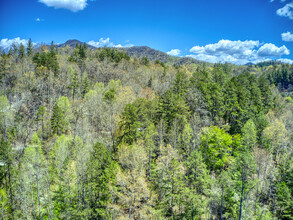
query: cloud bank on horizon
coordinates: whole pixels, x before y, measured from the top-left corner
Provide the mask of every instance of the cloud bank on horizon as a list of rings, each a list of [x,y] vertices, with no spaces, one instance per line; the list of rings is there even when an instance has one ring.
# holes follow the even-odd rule
[[[248,63],[254,63],[276,59],[281,59],[281,56],[290,54],[289,49],[285,46],[278,47],[272,43],[268,43],[262,44],[258,41],[249,40],[243,41],[238,40],[238,41],[225,40],[223,39],[216,43],[203,46],[195,46],[190,49],[191,54],[187,55],[187,57],[191,57],[196,59],[213,63],[224,62],[232,63],[242,65]],[[288,63],[288,59],[282,59]]]
[[[261,43],[258,41],[249,40],[243,41],[220,40],[219,42],[213,44],[209,44],[204,46],[195,46],[190,49],[191,54],[185,56],[187,57],[191,57],[198,60],[214,63],[225,62],[241,65],[249,63],[256,63],[264,61],[274,60],[278,60],[285,63],[293,64],[293,60],[281,57],[284,55],[289,55],[290,53],[289,49],[285,45],[279,47],[271,43]],[[120,44],[115,44],[111,42],[109,37],[105,38],[101,38],[97,41],[93,41],[86,42],[90,45],[96,47],[105,47],[103,46],[119,48],[135,46],[132,44],[128,44],[124,45]],[[28,39],[22,39],[19,37],[12,39],[7,38],[0,40],[0,48],[7,50],[14,45],[20,46],[20,44],[27,45]],[[178,49],[173,49],[169,51],[166,53],[173,56],[178,56],[183,52]],[[39,44],[35,42],[32,44],[36,45]]]
[[[109,37],[105,38],[101,38],[97,41],[93,41],[93,40],[86,43],[97,48],[106,46],[107,47],[116,47],[114,48],[128,47],[135,46],[132,44],[128,43],[124,45],[120,44],[116,44],[112,42],[111,42]],[[0,48],[5,49],[3,50],[8,50],[14,45],[19,46],[22,44],[27,47],[28,39],[22,39],[19,37],[17,37],[12,39],[5,38],[1,40],[0,41]],[[40,45],[40,43],[34,42],[32,43],[35,45]]]
[[[87,0],[40,0],[38,1],[44,4],[49,7],[53,7],[56,9],[61,9],[59,8],[67,9],[73,12],[76,12],[84,9],[87,5]]]
[[[3,50],[7,50],[9,49],[14,45],[18,46],[22,44],[25,46],[27,45],[28,41],[28,39],[22,39],[19,37],[12,39],[5,38],[0,40],[0,48],[5,49]]]

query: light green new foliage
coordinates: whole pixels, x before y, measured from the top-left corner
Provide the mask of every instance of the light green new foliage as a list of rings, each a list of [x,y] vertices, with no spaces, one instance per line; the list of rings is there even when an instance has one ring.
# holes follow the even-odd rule
[[[8,217],[8,205],[7,207],[8,202],[7,193],[6,195],[5,189],[0,189],[0,215],[2,219],[5,219],[7,215]]]
[[[248,120],[241,130],[242,134],[243,141],[243,145],[245,145],[248,149],[252,149],[255,145],[257,142],[257,130],[255,125],[252,119]]]
[[[211,126],[211,127],[203,129],[203,132],[201,138],[201,151],[203,152],[203,156],[206,163],[209,169],[213,170],[217,170],[221,169],[226,166],[230,163],[232,147],[233,139],[232,141],[232,136],[224,131],[226,130],[221,129],[216,126]]]
[[[82,97],[84,97],[86,93],[90,90],[90,84],[87,73],[84,73],[82,77],[81,86],[81,93]]]
[[[56,102],[56,103],[65,113],[69,113],[70,112],[70,108],[71,106],[67,97],[66,97],[63,96],[59,98]]]
[[[7,129],[10,124],[11,124],[12,118],[12,114],[10,104],[6,96],[4,95],[3,94],[0,98],[0,118],[1,132],[5,133],[4,134],[4,138],[6,138]]]
[[[5,115],[7,115],[8,111],[10,107],[10,104],[6,96],[5,95],[1,95],[0,100],[0,113],[2,117]]]
[[[102,94],[104,91],[105,90],[104,85],[102,82],[97,82],[94,86],[94,90],[98,92],[100,94]]]
[[[78,88],[80,83],[79,81],[79,77],[77,71],[76,71],[70,66],[68,70],[71,80],[71,85],[70,83],[69,87],[72,91],[73,101],[75,98],[75,96],[77,92],[77,88]]]
[[[109,80],[111,81],[109,82],[107,87],[109,88],[107,89],[115,89],[116,90],[120,88],[121,86],[122,88],[122,84],[120,80],[116,80],[116,81],[112,79],[113,80]]]
[[[186,154],[189,155],[191,151],[191,144],[193,131],[189,123],[186,123],[184,126],[184,128],[182,134],[180,135],[181,145],[182,154]]]
[[[42,213],[42,207],[44,203],[48,203],[47,199],[45,198],[44,191],[47,187],[47,163],[42,149],[42,145],[36,133],[34,133],[31,142],[30,146],[26,148],[22,162],[24,175],[22,179],[28,181],[24,185],[24,190],[26,190],[30,193],[36,195],[35,201],[32,201],[32,206],[34,202],[37,208],[31,211],[36,212],[37,216],[41,217]]]
[[[52,167],[51,171],[53,171],[54,175],[60,175],[63,173],[67,163],[67,158],[70,154],[69,150],[69,146],[71,139],[71,138],[64,135],[61,135],[57,140],[50,154],[50,158],[52,159]]]
[[[148,180],[150,179],[151,165],[153,158],[155,155],[155,149],[154,138],[158,133],[154,124],[152,122],[147,128],[145,134],[145,143],[148,153],[148,163],[147,174]]]

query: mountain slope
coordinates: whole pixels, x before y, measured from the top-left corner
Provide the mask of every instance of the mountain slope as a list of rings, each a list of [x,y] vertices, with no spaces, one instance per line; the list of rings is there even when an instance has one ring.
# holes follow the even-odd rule
[[[74,47],[75,47],[77,43],[79,45],[86,44],[88,48],[93,49],[97,49],[97,48],[88,44],[84,42],[82,42],[76,39],[73,39],[69,40],[62,44],[60,44],[57,46],[62,48],[67,46]]]
[[[127,52],[131,57],[135,56],[139,58],[146,57],[150,60],[153,61],[159,60],[160,61],[165,63],[178,64],[195,63],[197,64],[204,63],[204,62],[196,60],[192,58],[184,57],[175,57],[161,51],[145,46],[135,46],[131,47],[120,48],[118,49],[123,50]]]
[[[117,48],[118,50],[122,50],[126,52],[132,57],[136,56],[138,58],[147,57],[149,60],[154,61],[158,60],[165,63],[175,64],[179,65],[191,63],[198,64],[206,63],[195,59],[187,57],[175,57],[167,54],[167,53],[151,48],[147,46],[134,46],[132,47],[127,47]],[[78,44],[80,45],[85,43],[81,41],[75,39],[71,39],[62,44],[61,44],[57,46],[62,48],[67,46],[74,47]],[[86,43],[87,47],[94,50],[99,48],[97,48]]]

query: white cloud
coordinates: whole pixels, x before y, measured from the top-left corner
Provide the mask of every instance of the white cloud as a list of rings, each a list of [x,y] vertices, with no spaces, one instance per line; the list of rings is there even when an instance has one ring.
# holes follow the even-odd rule
[[[0,43],[0,47],[4,49],[4,50],[8,49],[14,44],[18,46],[18,45],[22,44],[26,46],[28,42],[28,40],[24,39],[20,39],[20,37],[16,37],[18,38],[10,39],[7,38],[1,39]]]
[[[201,54],[201,53],[209,55],[215,55],[219,56],[224,55],[228,55],[233,54],[236,58],[241,59],[242,57],[246,57],[251,55],[253,54],[253,50],[254,48],[259,46],[259,41],[239,41],[221,40],[217,43],[213,44],[209,44],[205,46],[195,46],[189,50],[191,51],[189,52],[196,53]]]
[[[278,59],[278,61],[280,61],[284,63],[293,64],[293,60],[289,59]]]
[[[110,43],[110,38],[105,38],[107,39],[101,38],[100,37],[99,41],[93,41],[93,40],[88,42],[89,45],[96,47],[110,46],[111,44],[111,47],[113,43]]]
[[[108,38],[100,38],[99,41],[93,41],[93,40],[88,42],[89,45],[99,48],[97,47],[105,47],[103,46],[112,47],[120,48],[123,47],[129,47],[133,46],[133,44],[129,44],[122,46],[124,45],[118,44],[117,45],[110,41],[110,40],[109,36]]]
[[[237,64],[245,64],[251,62],[255,63],[263,61],[269,60],[276,57],[280,58],[280,56],[285,55],[289,55],[290,51],[284,46],[280,47],[274,46],[276,45],[270,43],[261,45],[258,41],[254,41],[250,40],[242,41],[220,40],[218,43],[205,45],[206,46],[195,46],[190,49],[191,55],[187,56],[200,60],[214,63],[219,62],[227,62]]]
[[[43,3],[49,7],[54,7],[55,9],[64,8],[62,9],[67,9],[73,12],[76,12],[84,9],[87,5],[87,0],[39,0],[39,2]]]
[[[287,4],[282,8],[281,8],[276,11],[277,15],[285,17],[289,17],[288,18],[293,20],[293,2]]]
[[[278,47],[271,43],[267,43],[260,47],[257,52],[258,56],[263,57],[278,57],[284,55],[289,55],[290,53],[290,51],[283,45],[282,47]]]
[[[282,33],[281,36],[282,36],[282,40],[285,41],[290,42],[288,41],[293,41],[293,34],[289,33],[291,32],[285,32],[287,33]]]
[[[167,54],[173,56],[179,56],[181,52],[179,49],[173,49],[169,51],[168,50]]]

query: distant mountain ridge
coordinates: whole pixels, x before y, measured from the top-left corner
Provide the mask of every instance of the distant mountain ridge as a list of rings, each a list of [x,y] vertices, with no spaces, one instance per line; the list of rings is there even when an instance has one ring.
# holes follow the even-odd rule
[[[165,63],[175,64],[179,64],[180,65],[190,63],[199,64],[206,63],[206,62],[197,60],[189,57],[177,57],[169,55],[167,53],[151,48],[147,46],[135,46],[131,47],[127,47],[115,48],[126,52],[130,55],[128,56],[135,57],[135,56],[138,58],[147,57],[149,60],[154,61],[158,60]],[[86,44],[89,48],[94,50],[98,48],[88,44],[84,42],[82,42],[76,39],[71,39],[62,44],[57,45],[62,48],[67,46],[74,47],[75,47],[77,43],[79,45],[83,44]]]
[[[178,64],[182,65],[180,64],[192,63],[199,64],[206,63],[203,61],[199,61],[195,59],[188,57],[177,57],[169,55],[167,53],[151,48],[147,46],[134,46],[132,47],[128,47],[118,48],[119,50],[123,50],[127,52],[131,57],[135,56],[139,58],[146,57],[150,60],[153,61],[159,60],[160,61],[165,63]]]
[[[86,44],[88,48],[93,49],[97,49],[97,48],[84,42],[82,42],[76,39],[70,39],[72,40],[67,40],[65,43],[61,44],[60,44],[57,46],[62,48],[67,46],[74,47],[75,47],[77,43],[79,45]]]

